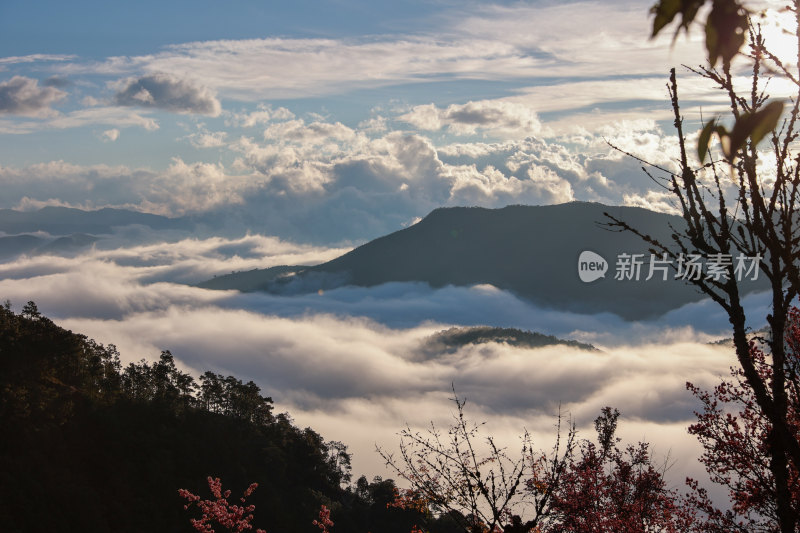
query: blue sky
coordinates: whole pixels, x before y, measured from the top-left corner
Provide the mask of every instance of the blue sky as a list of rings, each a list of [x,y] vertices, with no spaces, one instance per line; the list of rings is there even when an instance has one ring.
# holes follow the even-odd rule
[[[670,38],[648,40],[650,0],[487,2],[373,2],[340,0],[288,2],[36,2],[4,1],[0,7],[0,182],[4,190],[0,207],[26,209],[56,204],[83,208],[122,207],[173,216],[214,214],[242,221],[242,229],[315,244],[356,243],[402,227],[442,205],[502,206],[511,203],[544,204],[581,200],[672,209],[663,193],[653,190],[636,163],[610,148],[605,140],[659,164],[670,164],[675,147],[664,85],[670,66],[703,61],[699,30],[670,46]],[[700,114],[725,110],[719,94],[684,71],[681,80],[688,130],[699,124]]]

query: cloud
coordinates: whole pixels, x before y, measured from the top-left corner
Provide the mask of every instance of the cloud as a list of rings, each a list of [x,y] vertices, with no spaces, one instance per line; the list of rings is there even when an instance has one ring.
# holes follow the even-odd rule
[[[102,137],[104,141],[112,142],[116,141],[119,137],[120,133],[119,129],[113,128],[115,129],[106,130],[103,132]]]
[[[201,162],[185,163],[181,158],[174,158],[172,163],[165,172],[138,190],[144,199],[142,205],[150,211],[161,211],[164,205],[163,198],[174,198],[175,202],[170,202],[169,211],[176,214],[207,211],[217,206],[242,203],[244,194],[251,185],[247,177],[227,175],[221,165]]]
[[[165,72],[181,78],[199,79],[225,98],[256,102],[268,99],[304,98],[404,84],[478,80],[507,81],[531,85],[533,80],[548,83],[557,96],[558,86],[569,90],[569,83],[623,75],[632,83],[617,82],[618,92],[604,93],[638,98],[640,93],[636,78],[667,75],[669,64],[697,64],[703,61],[698,31],[672,44],[668,38],[649,40],[648,10],[635,2],[596,3],[577,2],[500,5],[470,4],[440,13],[435,31],[350,37],[339,39],[277,38],[191,42],[173,45],[147,56],[113,57],[92,64],[72,62],[56,70],[67,74],[138,75]],[[570,97],[555,99],[567,103]],[[598,19],[606,22],[598,27]],[[552,100],[542,101],[546,107]],[[655,83],[656,90],[664,85]]]
[[[356,87],[374,88],[405,82],[420,82],[443,77],[491,79],[529,75],[541,64],[537,59],[500,41],[486,42],[441,40],[435,37],[403,37],[399,39],[390,37],[357,40],[269,38],[233,41],[207,41],[174,45],[155,55],[126,58],[110,58],[104,62],[90,65],[70,65],[60,69],[67,73],[91,72],[109,74],[144,70],[148,72],[169,72],[182,77],[197,77],[229,98],[250,101],[279,98],[293,98],[333,94]]]
[[[212,91],[187,80],[163,73],[157,73],[135,78],[127,79],[120,83],[121,86],[114,96],[114,102],[118,105],[163,109],[171,112],[189,114],[200,114],[212,116],[218,116],[221,111],[221,105]]]
[[[122,166],[95,165],[87,166],[75,165],[61,161],[53,161],[22,168],[0,167],[0,181],[5,191],[4,200],[9,208],[26,198],[29,202],[57,199],[64,205],[89,209],[108,207],[132,208],[153,213],[176,216],[194,212],[206,212],[220,207],[241,204],[248,193],[259,186],[259,180],[246,175],[227,174],[219,164],[197,162],[189,163],[175,157],[165,171],[157,172],[144,168],[132,169]]]
[[[248,128],[267,124],[272,121],[289,120],[295,118],[295,115],[285,107],[281,107],[274,109],[268,105],[260,103],[255,111],[249,112],[236,113],[232,114],[230,119],[226,119],[226,124]]]
[[[554,79],[574,81],[624,74],[632,77],[667,74],[666,62],[696,64],[702,60],[702,45],[682,38],[671,48],[669,39],[649,41],[647,9],[632,2],[594,4],[569,2],[560,4],[513,5],[507,6],[471,4],[441,14],[435,32],[394,35],[373,35],[340,39],[275,38],[195,42],[172,45],[155,54],[135,57],[113,57],[99,63],[65,65],[62,71],[113,74],[168,72],[176,76],[198,78],[227,98],[249,101],[329,95],[360,89],[415,83],[460,80],[521,80]],[[626,95],[636,96],[636,88],[620,85]],[[596,20],[607,21],[600,30]]]
[[[58,54],[29,54],[31,55],[0,57],[0,65],[10,65],[31,63],[40,62],[63,62],[78,58],[74,55]]]
[[[189,135],[188,138],[193,146],[200,148],[218,148],[226,146],[227,144],[226,138],[228,133],[223,131],[211,132],[204,128],[200,128],[200,131]]]
[[[39,87],[37,80],[21,76],[15,76],[9,80],[0,83],[0,114],[9,114],[40,117],[52,116],[56,112],[49,106],[66,98],[66,93],[55,87]]]
[[[156,120],[133,111],[116,107],[94,107],[72,111],[65,114],[61,114],[44,120],[28,121],[8,121],[0,120],[0,133],[17,134],[28,134],[41,131],[56,129],[70,129],[93,125],[103,125],[114,126],[118,128],[131,127],[140,127],[148,131],[154,131],[159,129],[159,125]]]
[[[673,167],[678,144],[651,119],[607,124],[597,132],[582,130],[555,137],[533,136],[497,142],[469,142],[437,146],[429,136],[411,131],[371,132],[319,118],[309,120],[281,115],[287,119],[267,121],[261,135],[234,137],[230,131],[211,131],[203,124],[183,138],[198,148],[218,148],[228,156],[215,163],[177,157],[164,169],[69,165],[58,161],[21,168],[0,167],[0,182],[4,187],[5,208],[17,205],[25,198],[36,203],[57,199],[68,205],[94,207],[129,207],[161,214],[205,213],[223,221],[294,240],[317,243],[356,242],[395,231],[440,206],[473,205],[491,208],[514,204],[548,204],[577,200],[648,206],[663,210],[672,209],[666,197],[654,194],[639,162],[610,147],[606,142],[666,168]],[[102,123],[119,132],[126,126],[159,127],[152,119],[118,107],[98,107],[75,112],[50,121],[53,128]],[[483,116],[485,129],[508,126],[503,114],[481,113],[487,110],[509,111],[507,106],[490,103],[473,106],[430,107],[437,113],[477,124]]]
[[[649,32],[652,27],[647,7],[636,1],[604,2],[583,2],[577,1],[542,4],[480,5],[474,11],[451,16],[453,31],[477,40],[498,40],[547,59],[547,76],[576,78],[609,76],[624,72],[629,76],[667,72],[666,63],[697,64],[704,62],[701,32],[690,32],[688,37],[672,41],[667,37],[649,40]],[[531,31],[531,23],[536,23],[536,31]],[[605,21],[602,25],[597,25],[599,20]]]
[[[72,85],[72,82],[68,79],[56,76],[52,76],[43,81],[43,85],[47,87],[53,87],[61,89]]]
[[[542,130],[542,125],[533,109],[525,105],[502,100],[485,100],[476,102],[471,101],[464,104],[453,104],[444,109],[440,109],[433,104],[418,106],[398,118],[424,130],[436,131],[446,126],[451,133],[458,135],[474,135],[479,131],[496,136],[509,136],[522,138],[539,134]]]
[[[170,349],[183,369],[196,375],[205,369],[253,380],[301,425],[311,425],[329,439],[343,440],[355,454],[356,472],[385,475],[373,444],[393,448],[397,431],[406,424],[421,430],[433,419],[440,427],[449,424],[451,383],[468,402],[468,416],[477,421],[488,420],[488,429],[502,442],[516,446],[516,438],[526,427],[543,449],[551,445],[556,412],[568,413],[588,437],[592,435],[591,422],[604,405],[618,406],[623,412],[620,433],[628,441],[647,439],[655,444],[659,457],[671,450],[675,480],[696,472],[697,445],[684,431],[696,406],[682,384],[689,379],[701,387],[711,387],[735,360],[730,348],[705,344],[728,329],[725,316],[707,301],[687,307],[657,322],[627,323],[611,315],[580,315],[540,309],[490,286],[430,288],[422,284],[395,283],[372,288],[343,288],[321,294],[281,296],[203,290],[176,283],[195,281],[234,270],[326,260],[347,251],[296,244],[269,237],[250,235],[236,239],[190,238],[121,247],[122,234],[75,258],[31,257],[0,264],[0,293],[18,308],[30,299],[61,325],[119,347],[124,362],[156,358],[162,349]],[[603,352],[586,352],[560,346],[531,350],[493,343],[470,346],[433,357],[423,349],[425,339],[439,330],[458,325],[487,324],[533,330],[598,343]]]
[[[362,121],[358,124],[358,128],[363,131],[370,133],[379,133],[384,132],[388,130],[387,122],[387,118],[379,115],[370,118],[366,120]]]

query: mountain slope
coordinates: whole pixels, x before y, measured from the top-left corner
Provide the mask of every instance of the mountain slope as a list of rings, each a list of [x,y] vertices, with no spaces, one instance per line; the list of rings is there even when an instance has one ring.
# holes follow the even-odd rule
[[[655,317],[703,297],[696,289],[672,278],[662,282],[660,276],[646,282],[650,254],[646,245],[637,236],[624,232],[612,232],[601,226],[605,221],[604,212],[609,212],[663,242],[671,242],[669,224],[680,228],[684,222],[678,217],[632,207],[611,207],[595,203],[574,202],[566,204],[545,206],[511,206],[500,209],[465,207],[437,209],[413,226],[367,243],[336,259],[307,269],[294,276],[279,278],[267,284],[268,290],[278,292],[326,290],[347,284],[369,287],[392,281],[423,281],[433,286],[491,284],[540,305],[556,309],[584,313],[612,312],[626,319]],[[578,257],[586,250],[600,254],[609,265],[605,277],[590,283],[583,283],[578,276]],[[614,280],[617,256],[622,253],[645,253],[640,280]],[[744,290],[752,290],[762,285],[752,284]]]
[[[218,290],[238,290],[244,292],[250,292],[269,289],[269,284],[282,276],[290,275],[310,268],[305,266],[277,266],[264,269],[258,269],[218,276],[210,280],[204,281],[196,286],[202,288]]]

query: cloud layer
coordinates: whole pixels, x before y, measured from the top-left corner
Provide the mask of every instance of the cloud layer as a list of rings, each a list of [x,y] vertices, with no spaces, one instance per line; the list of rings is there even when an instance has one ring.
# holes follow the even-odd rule
[[[114,96],[114,103],[121,106],[135,106],[149,108],[156,108],[178,113],[190,113],[213,116],[219,115],[221,110],[220,103],[209,89],[164,73],[157,73],[133,79],[125,80]]]
[[[21,76],[14,76],[10,80],[0,83],[0,114],[12,114],[30,116],[46,116],[54,114],[51,105],[65,98],[66,93],[55,86],[48,86],[40,87],[37,80]]]
[[[233,161],[203,162],[174,157],[164,170],[108,165],[78,165],[59,160],[22,167],[0,167],[0,181],[4,189],[2,207],[36,206],[57,200],[59,204],[85,208],[124,207],[167,215],[204,214],[243,227],[297,241],[318,243],[357,242],[401,229],[438,207],[462,205],[501,207],[510,204],[551,204],[578,200],[647,207],[662,211],[674,210],[667,193],[652,190],[639,162],[618,152],[605,142],[669,169],[678,146],[654,121],[644,120],[607,125],[597,134],[585,132],[553,137],[533,135],[514,140],[469,139],[457,143],[437,144],[426,134],[407,131],[375,131],[373,122],[354,128],[337,121],[297,118],[285,110],[264,110],[231,119],[260,125],[260,134],[235,137],[222,130],[211,130],[201,125],[186,140],[199,150],[218,150],[233,156]],[[539,128],[534,111],[505,104],[477,102],[462,106],[414,108],[405,117],[427,128],[462,128],[487,133],[519,128],[518,134]],[[121,143],[123,136],[118,127],[97,132],[103,140]]]
[[[678,463],[676,480],[688,472],[697,475],[695,442],[684,433],[695,403],[682,386],[687,379],[707,388],[717,381],[733,361],[730,348],[705,344],[726,331],[725,319],[705,303],[690,306],[658,322],[629,324],[609,315],[585,316],[539,309],[492,287],[430,289],[424,285],[392,284],[370,289],[344,288],[322,294],[292,297],[204,290],[177,283],[203,280],[211,274],[273,265],[320,262],[344,251],[295,245],[272,238],[249,236],[233,240],[217,238],[121,247],[105,242],[105,247],[74,258],[42,257],[21,259],[0,266],[0,293],[17,307],[32,298],[45,313],[67,327],[119,347],[125,362],[156,357],[163,348],[173,351],[183,368],[197,375],[206,369],[254,380],[301,424],[310,424],[330,439],[343,440],[356,454],[356,471],[384,475],[381,462],[373,452],[374,443],[394,447],[397,432],[405,423],[420,429],[432,420],[441,425],[449,423],[451,383],[469,402],[471,416],[488,422],[499,437],[512,445],[524,427],[532,431],[541,447],[549,447],[558,406],[591,436],[590,423],[604,405],[620,406],[624,414],[622,435],[630,439],[651,439],[663,455],[670,449]],[[561,346],[530,350],[492,343],[466,347],[433,357],[424,348],[425,339],[439,330],[459,325],[483,324],[513,326],[596,343],[604,351],[587,352]]]

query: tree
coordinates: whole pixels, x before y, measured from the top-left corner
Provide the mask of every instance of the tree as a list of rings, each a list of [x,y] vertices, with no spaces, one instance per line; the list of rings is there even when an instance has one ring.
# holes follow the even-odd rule
[[[455,398],[454,423],[445,434],[433,427],[425,435],[407,429],[401,432],[400,459],[379,449],[387,464],[412,486],[398,492],[396,505],[421,512],[423,516],[433,517],[432,511],[457,521],[462,528],[474,533],[503,532],[507,533],[604,532],[687,532],[694,522],[694,514],[686,510],[677,492],[667,487],[663,475],[666,467],[658,467],[653,463],[648,444],[642,443],[620,450],[615,435],[619,411],[606,407],[595,421],[597,443],[586,440],[578,442],[575,426],[570,424],[563,442],[558,418],[558,438],[550,454],[534,451],[528,433],[523,434],[520,455],[512,457],[489,436],[482,447],[479,425],[469,422],[464,415],[465,401]]]
[[[40,313],[31,302],[22,313],[14,314],[9,303],[0,305],[0,425],[5,431],[0,443],[0,511],[3,532],[74,531],[187,531],[187,516],[175,505],[177,487],[185,487],[197,495],[202,488],[201,473],[217,472],[237,486],[258,479],[260,488],[235,510],[231,504],[207,508],[214,513],[225,510],[227,523],[242,527],[248,514],[229,514],[251,504],[259,506],[259,519],[268,531],[310,531],[312,514],[324,503],[334,511],[351,498],[342,485],[350,479],[350,457],[343,443],[326,441],[312,429],[295,427],[286,413],[271,416],[272,404],[253,383],[213,374],[223,386],[219,401],[228,412],[212,412],[197,398],[194,378],[178,369],[173,355],[166,350],[154,361],[142,361],[123,368],[115,346],[104,346],[80,334],[63,329]],[[340,531],[408,533],[411,523],[404,529],[343,527]]]
[[[686,225],[672,230],[673,243],[660,242],[608,213],[610,227],[635,233],[651,245],[651,251],[680,265],[687,257],[697,255],[725,260],[720,275],[689,280],[725,310],[731,323],[737,360],[747,387],[752,391],[754,406],[769,424],[769,431],[764,436],[770,474],[775,479],[774,503],[781,532],[797,531],[799,517],[791,498],[790,471],[800,468],[800,444],[792,425],[788,391],[797,385],[797,375],[786,374],[787,356],[784,336],[790,307],[800,292],[800,228],[799,220],[800,163],[796,151],[800,113],[800,53],[795,67],[786,66],[768,47],[758,25],[751,22],[744,7],[734,0],[713,0],[706,26],[706,46],[709,56],[708,66],[690,70],[723,90],[730,104],[731,130],[722,126],[720,118],[708,122],[700,133],[696,159],[687,148],[674,68],[668,85],[680,149],[676,171],[665,170],[664,186],[672,195]],[[737,257],[756,258],[760,273],[769,281],[770,311],[766,318],[771,334],[765,342],[765,360],[771,371],[768,377],[759,371],[759,363],[750,346],[746,312],[742,304],[742,290],[736,274]],[[676,32],[688,28],[706,0],[660,0],[653,9],[655,36],[680,13],[682,17]],[[770,75],[778,76],[797,86],[797,92],[784,116],[780,102],[770,100],[765,88]],[[745,92],[734,81],[740,67],[732,67],[735,56],[748,66],[749,82]],[[717,159],[707,146],[715,133],[719,137],[723,157]],[[794,0],[788,8],[800,21],[800,0]],[[769,140],[769,147],[760,151],[757,146],[762,139]],[[770,170],[761,164],[768,157],[773,163]],[[747,52],[741,52],[746,35],[749,39]],[[800,44],[800,31],[794,31]],[[711,162],[703,164],[709,154]]]
[[[257,424],[266,424],[273,419],[272,410],[272,399],[261,395],[260,389],[252,380],[245,384],[239,379],[232,376],[224,376],[207,370],[200,378],[199,402],[207,410],[213,412],[248,420]]]
[[[594,423],[598,435],[597,442],[583,441],[579,453],[569,457],[565,471],[554,490],[551,507],[551,517],[544,531],[591,532],[650,532],[675,533],[688,531],[694,522],[694,515],[684,508],[676,490],[668,488],[663,475],[666,467],[658,468],[653,464],[649,445],[642,442],[619,449],[615,435],[619,411],[606,406]]]
[[[144,358],[138,363],[130,363],[121,376],[123,390],[129,398],[141,401],[152,401],[180,408],[185,409],[194,403],[193,393],[196,387],[192,376],[177,369],[173,355],[167,350],[161,352],[159,360],[151,365]]]
[[[255,504],[245,505],[247,499],[254,491],[258,487],[258,483],[252,483],[244,492],[240,500],[242,505],[231,504],[228,500],[232,491],[228,490],[223,492],[220,478],[213,478],[209,476],[207,480],[213,499],[203,499],[199,496],[185,489],[179,489],[178,492],[181,497],[186,499],[188,503],[183,508],[188,510],[193,505],[200,509],[202,514],[200,519],[191,519],[190,522],[195,530],[204,533],[215,533],[213,526],[224,527],[227,531],[239,533],[253,528],[251,523],[254,517],[252,513],[255,509]],[[267,533],[262,529],[256,529],[256,533]]]
[[[769,451],[771,424],[759,408],[741,369],[731,368],[732,379],[720,383],[711,391],[705,391],[687,382],[687,387],[702,403],[702,412],[697,413],[698,421],[689,428],[689,432],[697,436],[704,449],[701,459],[713,481],[728,488],[732,505],[730,511],[724,514],[713,507],[694,481],[689,482],[695,491],[694,500],[707,516],[710,524],[720,531],[778,531],[780,519],[776,496],[777,490],[776,481],[770,463],[771,455]],[[790,312],[786,335],[787,355],[784,371],[787,382],[793,384],[787,389],[789,411],[788,416],[794,437],[800,439],[800,390],[795,379],[800,368],[800,309],[795,307]],[[759,340],[752,340],[750,345],[752,356],[759,374],[765,381],[772,381],[772,368]],[[795,516],[800,512],[800,473],[791,462],[788,468],[788,489]]]
[[[559,437],[550,456],[535,453],[529,433],[523,433],[519,455],[512,457],[505,448],[499,447],[492,437],[482,438],[480,434],[481,425],[470,422],[464,414],[465,401],[453,396],[456,407],[453,425],[444,433],[432,424],[427,433],[419,433],[407,428],[401,432],[400,455],[399,461],[391,454],[379,448],[378,452],[396,473],[412,485],[413,497],[424,500],[432,510],[441,513],[450,513],[458,519],[462,527],[473,533],[492,532],[513,524],[512,516],[529,513],[524,523],[518,517],[520,531],[533,531],[549,513],[550,499],[575,446],[575,427],[570,425],[562,448],[559,416]],[[485,441],[486,452],[480,449]]]

